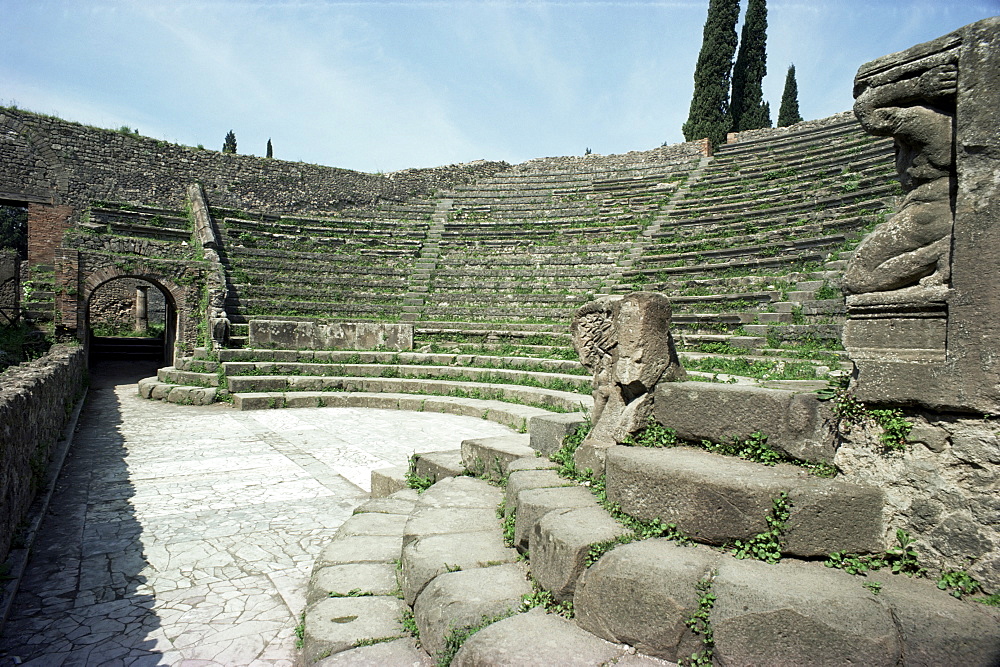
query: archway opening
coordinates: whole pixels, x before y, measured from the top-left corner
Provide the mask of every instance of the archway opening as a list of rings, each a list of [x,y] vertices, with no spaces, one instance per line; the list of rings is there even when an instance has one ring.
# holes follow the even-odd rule
[[[138,277],[120,277],[106,281],[93,291],[87,303],[86,320],[90,359],[94,361],[101,360],[128,361],[154,361],[160,365],[172,363],[177,327],[177,311],[170,293],[157,283]]]

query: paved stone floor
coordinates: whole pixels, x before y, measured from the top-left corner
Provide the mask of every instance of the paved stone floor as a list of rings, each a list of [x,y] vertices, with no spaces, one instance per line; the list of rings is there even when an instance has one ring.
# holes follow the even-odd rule
[[[371,469],[404,464],[411,452],[456,448],[463,439],[512,433],[507,428],[488,421],[449,415],[341,408],[238,412],[222,404],[197,408],[143,400],[137,396],[136,380],[154,374],[151,366],[105,364],[91,368],[91,389],[76,435],[0,643],[0,665],[180,665],[188,667],[219,665],[287,666],[294,660],[294,627],[304,604],[304,590],[316,553],[364,496]]]

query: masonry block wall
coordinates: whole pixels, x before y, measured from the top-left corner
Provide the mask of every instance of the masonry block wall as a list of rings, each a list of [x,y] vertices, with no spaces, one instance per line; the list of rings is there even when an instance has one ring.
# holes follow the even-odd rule
[[[0,563],[5,560],[18,529],[42,482],[53,446],[57,441],[71,411],[74,401],[81,392],[85,371],[85,355],[82,347],[57,345],[45,357],[10,368],[0,378]]]
[[[54,251],[61,244],[64,234],[69,227],[73,211],[72,207],[63,205],[55,206],[33,203],[28,204],[28,261],[32,266],[43,265],[51,266],[54,262]]]
[[[507,163],[486,161],[424,169],[411,169],[385,174],[368,174],[344,169],[187,147],[137,135],[96,128],[8,108],[0,108],[0,134],[4,159],[0,164],[0,195],[15,200],[18,193],[25,193],[25,202],[34,197],[50,197],[52,202],[72,206],[78,213],[92,200],[139,203],[183,210],[188,183],[201,182],[212,205],[267,212],[331,212],[350,206],[372,206],[381,201],[400,201],[496,173],[508,167]]]

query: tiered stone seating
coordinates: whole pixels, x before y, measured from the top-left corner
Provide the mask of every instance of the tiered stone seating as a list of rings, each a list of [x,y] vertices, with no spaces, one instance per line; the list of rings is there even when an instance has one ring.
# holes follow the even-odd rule
[[[898,187],[893,178],[891,142],[866,136],[852,117],[836,117],[821,127],[721,147],[697,184],[678,201],[651,234],[639,260],[625,273],[618,290],[649,289],[670,294],[680,335],[698,341],[698,335],[756,335],[796,339],[808,334],[837,341],[844,302],[837,291],[839,274],[851,249],[892,208]],[[775,329],[775,323],[792,327]]]
[[[360,320],[394,320],[400,318],[413,268],[425,238],[433,205],[410,204],[404,207],[377,211],[355,211],[350,214],[325,217],[249,215],[228,211],[214,212],[226,232],[225,260],[229,268],[230,289],[227,310],[233,323],[241,324],[258,315]]]
[[[538,331],[526,325],[560,325],[546,328],[548,334],[564,334],[573,311],[598,293],[610,291],[635,238],[650,224],[683,184],[698,162],[696,158],[643,154],[644,158],[582,158],[573,163],[540,161],[527,163],[446,194],[451,204],[447,220],[442,223],[434,268],[419,316],[421,335],[444,330],[459,332],[456,323],[484,323],[477,328],[497,336],[529,337]],[[455,335],[457,343],[469,337]]]
[[[192,232],[192,221],[184,211],[180,211],[143,206],[126,205],[103,202],[93,202],[80,226],[82,229],[99,234],[103,233],[124,236],[146,238],[175,242],[190,241]]]

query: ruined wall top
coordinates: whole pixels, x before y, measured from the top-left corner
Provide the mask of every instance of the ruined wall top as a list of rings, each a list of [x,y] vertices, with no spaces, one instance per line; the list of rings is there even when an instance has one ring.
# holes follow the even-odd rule
[[[275,213],[334,211],[353,206],[373,206],[382,201],[400,201],[489,176],[510,166],[505,163],[483,161],[425,169],[410,169],[384,174],[371,174],[312,164],[193,148],[133,134],[97,128],[15,109],[0,109],[0,198],[72,205],[80,209],[93,199],[161,206],[165,208],[183,209],[187,184],[200,181],[213,205]]]

